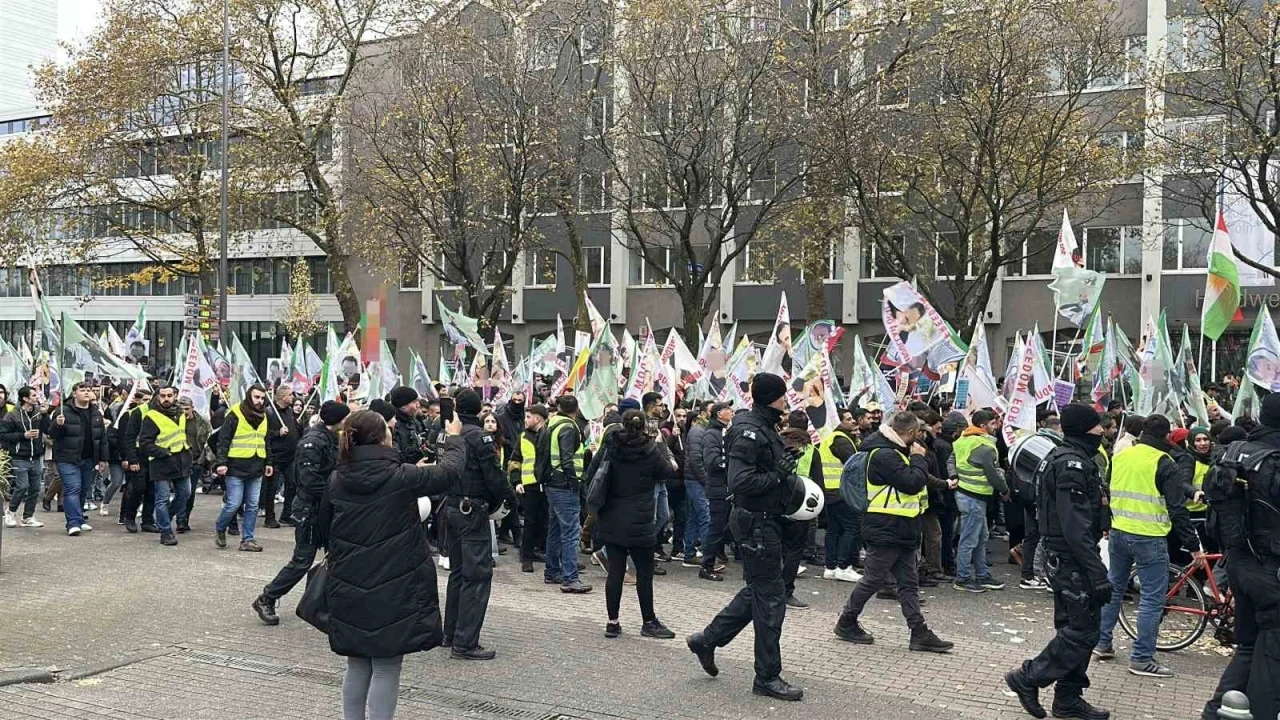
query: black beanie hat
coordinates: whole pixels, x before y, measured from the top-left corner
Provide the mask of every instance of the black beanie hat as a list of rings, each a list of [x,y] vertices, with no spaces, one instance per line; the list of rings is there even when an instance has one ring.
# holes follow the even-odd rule
[[[1062,431],[1064,435],[1084,435],[1094,428],[1101,424],[1101,418],[1099,414],[1092,406],[1082,403],[1070,403],[1061,409],[1060,416]]]
[[[777,375],[765,372],[756,374],[751,382],[751,395],[754,405],[769,405],[786,394],[787,388],[782,378]]]
[[[382,416],[385,421],[389,423],[395,418],[395,408],[388,402],[380,398],[376,398],[369,403],[369,410],[377,413]]]
[[[1259,420],[1262,425],[1272,428],[1280,428],[1280,393],[1272,393],[1262,399]]]
[[[455,403],[457,410],[460,414],[475,416],[479,415],[482,407],[482,402],[478,393],[469,387],[458,392],[455,397]]]
[[[414,388],[405,386],[398,386],[390,391],[387,397],[392,406],[398,409],[406,406],[418,400],[418,394]]]
[[[320,418],[324,425],[329,426],[334,426],[340,423],[350,414],[350,410],[347,405],[333,401],[326,401],[322,405],[319,411]]]

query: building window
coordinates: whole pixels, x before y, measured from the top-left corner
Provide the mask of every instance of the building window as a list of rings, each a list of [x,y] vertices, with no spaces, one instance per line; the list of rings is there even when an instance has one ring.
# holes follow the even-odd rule
[[[582,173],[579,177],[578,200],[578,208],[580,212],[591,212],[607,210],[609,206],[608,199],[608,175],[604,172]]]
[[[1167,19],[1167,50],[1170,69],[1176,72],[1189,72],[1207,69],[1216,64],[1213,57],[1217,31],[1211,19],[1206,16],[1184,16]]]
[[[1140,226],[1120,226],[1116,227],[1084,228],[1084,259],[1086,268],[1104,273],[1134,275],[1142,273],[1142,235]]]
[[[653,286],[667,283],[672,270],[672,252],[670,247],[664,246],[648,246],[643,249],[643,256],[640,250],[633,250],[630,258],[629,281],[630,286]],[[653,265],[663,268],[665,273],[659,271]]]
[[[877,65],[876,91],[877,103],[881,109],[897,109],[909,107],[909,78],[906,71],[899,68]]]
[[[1145,136],[1142,130],[1124,130],[1112,132],[1101,133],[1098,138],[1098,143],[1103,149],[1116,153],[1123,166],[1127,168],[1134,166],[1140,157],[1145,145]]]
[[[1123,38],[1121,52],[1117,58],[1105,60],[1092,70],[1092,75],[1087,84],[1088,89],[1108,89],[1141,84],[1145,76],[1146,46],[1146,35],[1133,35]]]
[[[499,250],[491,250],[484,253],[480,279],[483,287],[496,287],[508,284],[510,277],[505,277],[509,260],[507,252]]]
[[[894,268],[892,259],[879,247],[880,243],[873,240],[862,242],[862,255],[861,278],[866,279],[895,279],[899,276]],[[890,241],[905,254],[905,236],[892,236]]]
[[[969,247],[967,262],[963,265],[960,257],[963,251],[961,234],[957,232],[944,232],[935,234],[936,263],[935,268],[936,279],[954,278],[963,271],[965,277],[976,277],[976,261],[980,261],[986,248],[986,237],[972,236],[968,239]]]
[[[583,263],[588,285],[593,286],[608,286],[611,277],[610,258],[610,246],[590,246],[582,248],[584,257]]]
[[[1021,252],[1025,256],[1010,263],[1005,266],[1005,275],[1011,277],[1046,275],[1051,275],[1052,263],[1056,248],[1057,231],[1042,229],[1031,233],[1030,237],[1022,247]]]
[[[1204,269],[1208,267],[1208,253],[1213,234],[1212,224],[1205,218],[1180,218],[1169,220],[1165,228],[1162,256],[1162,270],[1181,270]]]
[[[771,199],[776,192],[778,170],[776,158],[766,158],[751,168],[751,182],[748,192],[748,200],[754,200],[759,201]]]
[[[398,273],[399,281],[399,289],[402,291],[418,291],[422,289],[422,268],[415,255],[414,257],[402,258],[399,263],[399,269]]]
[[[526,258],[524,285],[529,286],[555,286],[557,282],[557,270],[559,255],[549,250],[530,250]]]
[[[296,85],[299,96],[313,96],[333,94],[337,91],[341,78],[336,76],[335,77],[315,78],[303,80]]]
[[[1189,172],[1201,170],[1212,167],[1219,155],[1226,149],[1226,126],[1223,116],[1199,116],[1168,121],[1165,125],[1165,131],[1168,142],[1177,156],[1176,165],[1178,169]]]

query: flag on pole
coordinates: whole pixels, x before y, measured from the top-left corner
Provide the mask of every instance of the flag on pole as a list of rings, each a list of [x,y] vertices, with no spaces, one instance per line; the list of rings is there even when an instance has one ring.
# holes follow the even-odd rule
[[[989,350],[986,339],[983,324],[979,323],[975,326],[968,352],[960,369],[959,378],[967,381],[967,406],[977,408],[990,408],[1003,411],[1005,407],[1004,399],[997,390],[991,366]]]
[[[108,342],[107,347],[114,354],[122,358],[126,355],[127,347],[123,340],[115,329],[113,324],[108,323],[106,330]]]
[[[246,395],[249,388],[253,385],[263,385],[254,365],[253,361],[241,343],[237,335],[232,332],[231,362],[232,374],[229,395],[231,405],[238,404]],[[268,404],[273,405],[272,401],[268,399]]]
[[[1096,307],[1104,285],[1105,276],[1100,273],[1082,268],[1077,243],[1065,207],[1051,271],[1055,279],[1049,286],[1055,295],[1055,303],[1059,314],[1074,325],[1082,326]]]
[[[1259,387],[1270,392],[1280,392],[1280,339],[1268,308],[1261,306],[1250,340],[1245,373],[1249,380]]]
[[[180,398],[190,399],[194,410],[207,419],[210,414],[210,405],[209,390],[217,382],[198,341],[187,342],[185,356],[182,361],[178,376],[177,384]]]
[[[415,349],[409,347],[410,359],[410,380],[409,385],[415,389],[420,398],[437,399],[437,394],[428,372],[426,365]]]
[[[618,402],[619,382],[617,375],[617,366],[612,360],[618,353],[617,343],[607,325],[596,338],[589,353],[594,366],[588,378],[576,394],[583,417],[593,420],[603,417],[605,406]]]
[[[467,345],[483,355],[487,355],[489,351],[487,345],[479,333],[479,324],[477,319],[466,316],[460,311],[452,311],[443,305],[438,296],[436,300],[441,323],[447,335],[452,343]]]
[[[1233,252],[1225,217],[1220,207],[1215,230],[1209,250],[1208,267],[1202,310],[1201,330],[1204,335],[1215,342],[1234,319],[1239,319],[1240,291],[1239,271]]]
[[[760,363],[760,370],[786,377],[787,373],[784,367],[784,362],[791,354],[792,341],[790,316],[786,295],[784,291],[781,295],[779,308],[773,329]]]
[[[141,379],[146,377],[146,373],[137,366],[123,362],[114,356],[72,318],[62,313],[62,346],[65,354],[64,361],[60,367],[81,371],[78,376],[82,378],[85,371],[122,379]]]
[[[398,368],[393,354],[385,337],[380,340],[379,363],[379,368],[381,375],[383,393],[387,392],[403,384],[403,378]]]
[[[146,303],[144,300],[134,322],[127,331],[124,339],[124,343],[126,350],[137,342],[143,341],[145,337],[145,330],[147,322],[146,317]]]

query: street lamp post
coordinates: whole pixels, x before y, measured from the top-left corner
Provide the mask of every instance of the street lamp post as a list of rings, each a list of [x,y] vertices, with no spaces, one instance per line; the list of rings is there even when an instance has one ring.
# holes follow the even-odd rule
[[[229,264],[228,259],[228,179],[229,167],[228,148],[230,73],[229,53],[230,37],[229,0],[223,0],[223,36],[221,80],[221,127],[220,150],[221,171],[220,182],[219,235],[219,337],[223,347],[227,346]]]

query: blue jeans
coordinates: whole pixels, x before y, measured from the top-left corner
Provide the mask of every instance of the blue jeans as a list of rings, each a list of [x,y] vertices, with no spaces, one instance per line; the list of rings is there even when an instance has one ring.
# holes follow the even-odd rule
[[[987,542],[989,538],[989,529],[987,525],[987,503],[962,492],[956,492],[956,502],[960,515],[960,533],[956,563],[956,572],[955,581],[960,584],[967,582],[987,579],[991,576],[987,560]]]
[[[83,459],[75,463],[57,462],[56,467],[62,483],[62,501],[66,522],[66,528],[79,527],[85,523],[81,506],[83,494],[92,492],[95,464],[92,459]]]
[[[1112,599],[1102,610],[1098,647],[1110,647],[1131,568],[1136,564],[1141,590],[1138,611],[1138,636],[1132,645],[1131,662],[1145,663],[1154,657],[1156,641],[1169,584],[1169,559],[1167,537],[1140,536],[1113,529],[1109,537],[1110,570],[1109,577],[1112,587]]]
[[[245,479],[228,475],[224,477],[226,489],[223,506],[215,524],[215,531],[225,531],[235,517],[238,509],[244,504],[244,521],[241,527],[241,542],[253,540],[261,486],[261,476]]]
[[[665,529],[671,515],[668,499],[668,491],[664,482],[660,481],[654,487],[655,511],[655,527],[656,531],[655,542],[655,550],[660,550],[665,540]]]
[[[580,517],[580,502],[577,492],[566,489],[545,487],[548,504],[548,528],[546,551],[545,576],[551,578],[560,577],[563,584],[569,584],[578,580],[577,560],[579,540],[581,532]]]
[[[171,491],[175,494],[173,502],[174,514],[181,518],[184,513],[187,501],[191,493],[191,484],[188,476],[174,481],[159,479],[154,479],[155,493],[155,512],[156,522],[162,533],[171,534],[173,530],[171,519],[169,496]],[[252,530],[248,536],[252,539]]]
[[[826,505],[827,519],[824,556],[826,569],[849,568],[855,560],[859,542],[859,516],[846,502],[836,502]]]
[[[23,519],[34,517],[37,501],[41,494],[41,482],[44,471],[43,458],[38,456],[31,460],[12,458],[13,487],[8,509],[16,513],[20,504],[23,504]]]
[[[700,542],[705,548],[710,521],[709,505],[705,492],[705,485],[700,481],[687,479],[685,485],[687,504],[689,509],[684,536],[684,550],[686,559],[691,560],[695,557],[696,550],[695,545]]]

